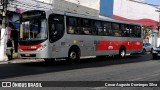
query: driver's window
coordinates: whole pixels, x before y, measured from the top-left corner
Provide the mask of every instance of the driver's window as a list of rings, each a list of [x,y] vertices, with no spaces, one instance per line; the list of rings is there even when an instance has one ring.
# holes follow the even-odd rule
[[[57,33],[55,29],[55,24],[53,22],[51,25],[51,29],[52,33],[51,33],[54,37]]]

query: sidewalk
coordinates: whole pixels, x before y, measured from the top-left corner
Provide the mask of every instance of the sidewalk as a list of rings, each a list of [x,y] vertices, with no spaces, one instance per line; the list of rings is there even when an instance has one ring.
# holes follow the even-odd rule
[[[13,59],[8,61],[0,61],[0,64],[6,64],[19,63],[23,63],[36,62],[43,62],[45,60],[41,59],[20,59],[18,58],[18,54],[16,53],[13,54]]]

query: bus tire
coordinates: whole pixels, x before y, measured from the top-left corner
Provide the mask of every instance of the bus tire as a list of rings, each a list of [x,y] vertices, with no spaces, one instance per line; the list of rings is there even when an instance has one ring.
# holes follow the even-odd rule
[[[119,50],[119,56],[118,54],[119,58],[124,58],[126,54],[126,50],[125,47],[121,47]]]
[[[80,61],[80,50],[76,49],[71,49],[69,52],[67,61],[68,60],[70,62],[71,62],[75,63]]]

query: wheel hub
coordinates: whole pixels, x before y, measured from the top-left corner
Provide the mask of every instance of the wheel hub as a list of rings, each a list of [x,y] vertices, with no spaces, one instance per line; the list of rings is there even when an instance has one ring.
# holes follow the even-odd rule
[[[76,53],[75,52],[71,52],[70,54],[70,58],[74,60],[75,58],[76,60]]]
[[[125,52],[124,49],[121,53],[121,56],[124,57],[125,56]]]

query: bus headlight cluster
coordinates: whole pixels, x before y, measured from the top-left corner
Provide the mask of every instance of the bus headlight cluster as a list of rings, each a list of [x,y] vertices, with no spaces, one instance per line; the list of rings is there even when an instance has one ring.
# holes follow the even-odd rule
[[[36,50],[39,51],[46,47],[48,45],[45,44],[44,45],[40,45],[42,46]]]

